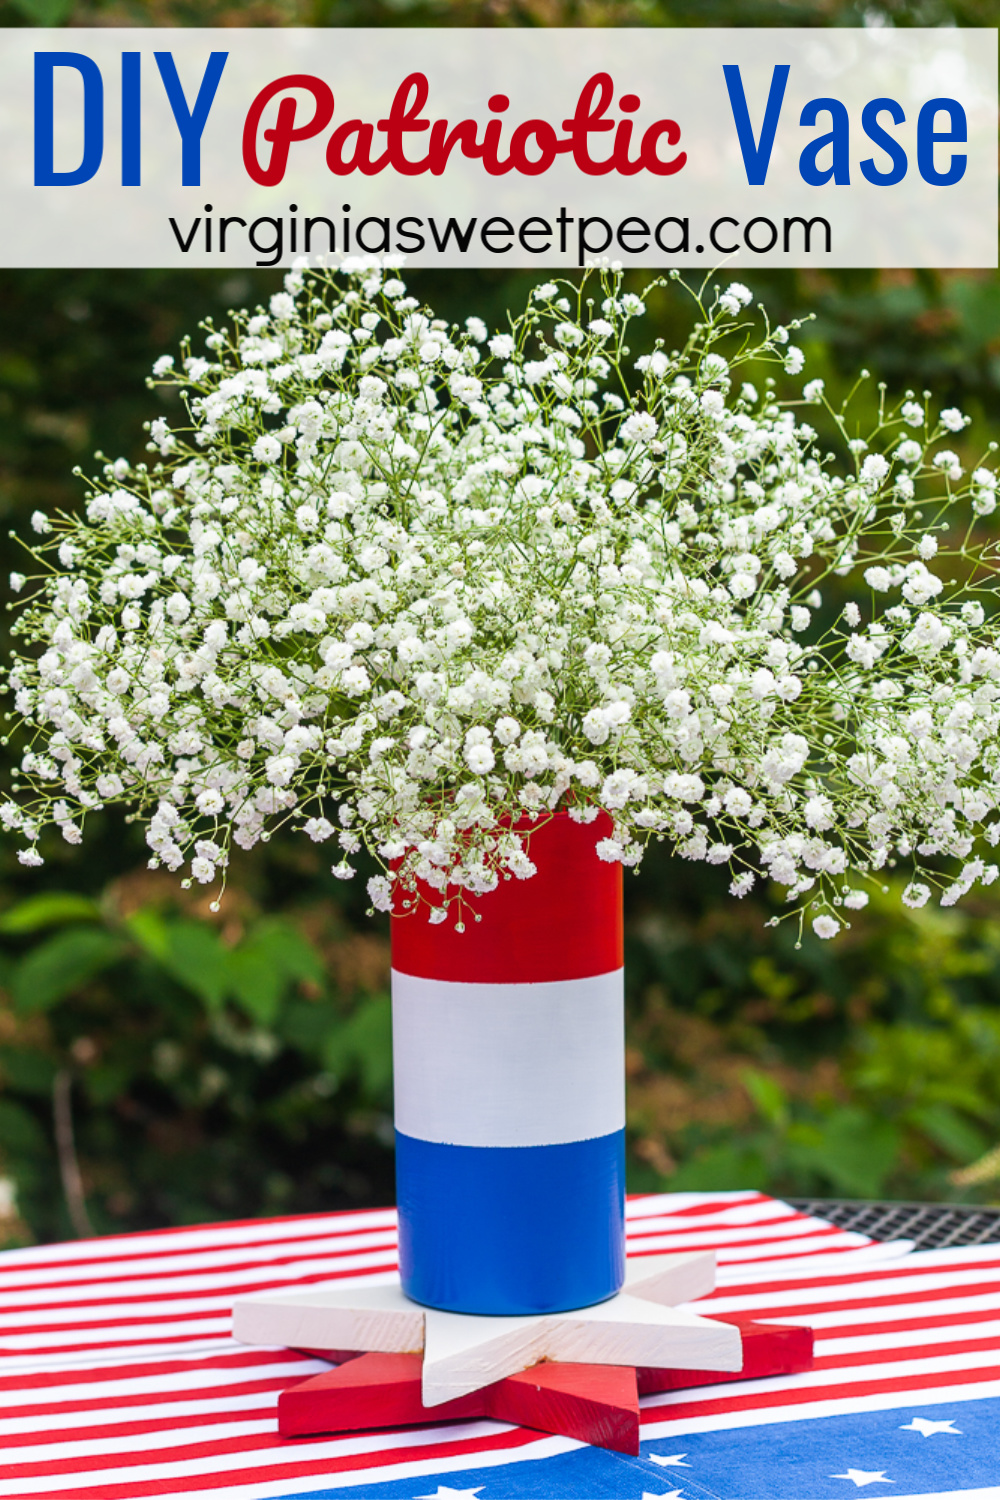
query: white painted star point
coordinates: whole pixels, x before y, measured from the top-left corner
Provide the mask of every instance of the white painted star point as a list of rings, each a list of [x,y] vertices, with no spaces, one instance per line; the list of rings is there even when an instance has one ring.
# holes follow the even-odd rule
[[[691,1467],[693,1466],[682,1461],[686,1458],[686,1453],[682,1453],[668,1456],[650,1453],[646,1455],[647,1459],[654,1464],[663,1467]]]
[[[925,1439],[935,1434],[962,1435],[961,1430],[954,1428],[954,1419],[935,1421],[920,1417],[914,1417],[911,1422],[902,1426],[899,1430],[919,1432]]]
[[[654,1495],[648,1492],[643,1492],[642,1500],[684,1500],[683,1491],[674,1489],[676,1490],[659,1495]]]
[[[863,1471],[853,1468],[849,1468],[845,1473],[832,1475],[829,1477],[853,1481],[856,1487],[860,1488],[874,1483],[891,1484],[896,1482],[887,1478],[884,1471]]]

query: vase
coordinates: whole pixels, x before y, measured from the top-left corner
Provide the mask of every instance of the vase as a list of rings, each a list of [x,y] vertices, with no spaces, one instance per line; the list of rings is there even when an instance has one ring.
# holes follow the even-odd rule
[[[399,1259],[403,1289],[413,1300],[438,1309],[477,1314],[535,1314],[592,1306],[619,1291],[624,1275],[624,1032],[621,865],[600,860],[594,848],[611,823],[579,824],[560,812],[531,831],[529,851],[538,873],[528,879],[502,879],[497,889],[466,907],[462,932],[453,917],[432,925],[427,903],[392,917],[392,998]]]

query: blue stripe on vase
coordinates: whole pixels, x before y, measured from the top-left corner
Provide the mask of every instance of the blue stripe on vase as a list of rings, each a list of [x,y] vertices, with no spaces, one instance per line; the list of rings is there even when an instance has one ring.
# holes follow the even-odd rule
[[[460,1146],[423,1141],[396,1131],[396,1162],[400,1273],[405,1293],[425,1305],[456,1312],[507,1315],[565,1311],[603,1301],[621,1289],[625,1266],[624,1205],[625,1173],[624,1130],[599,1137],[556,1145],[503,1147]]]

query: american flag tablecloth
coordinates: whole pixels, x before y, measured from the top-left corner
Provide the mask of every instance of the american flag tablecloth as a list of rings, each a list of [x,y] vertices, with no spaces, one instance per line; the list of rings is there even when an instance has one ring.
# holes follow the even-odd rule
[[[705,1314],[746,1311],[758,1318],[810,1324],[817,1334],[815,1369],[801,1375],[713,1386],[644,1398],[642,1456],[632,1458],[493,1422],[478,1421],[393,1432],[281,1441],[275,1432],[278,1391],[328,1366],[292,1351],[238,1346],[227,1335],[232,1299],[252,1291],[347,1278],[386,1280],[395,1267],[394,1213],[379,1211],[254,1221],[30,1248],[0,1254],[0,1497],[95,1500],[344,1496],[344,1500],[516,1500],[826,1500],[864,1492],[907,1500],[1000,1500],[1000,1246],[914,1253],[908,1244],[878,1245],[755,1192],[639,1197],[629,1203],[629,1253],[715,1247],[721,1264],[717,1291],[693,1306]]]

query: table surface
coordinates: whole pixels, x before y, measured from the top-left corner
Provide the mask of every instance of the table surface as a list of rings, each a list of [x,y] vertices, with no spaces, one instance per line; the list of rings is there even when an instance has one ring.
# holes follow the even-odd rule
[[[199,1495],[242,1500],[343,1495],[362,1500],[776,1500],[826,1500],[863,1491],[910,1500],[1000,1500],[1000,1243],[917,1249],[907,1240],[885,1242],[826,1218],[752,1192],[639,1196],[628,1204],[629,1255],[714,1247],[719,1257],[718,1288],[691,1308],[705,1314],[736,1312],[815,1328],[816,1367],[801,1375],[716,1385],[643,1398],[641,1455],[631,1458],[495,1422],[479,1421],[338,1437],[280,1440],[275,1427],[279,1390],[328,1366],[292,1350],[238,1346],[227,1332],[233,1297],[251,1291],[352,1279],[387,1281],[395,1274],[395,1217],[391,1209],[214,1225],[14,1250],[0,1254],[0,1497],[44,1496],[51,1500],[170,1500]]]

